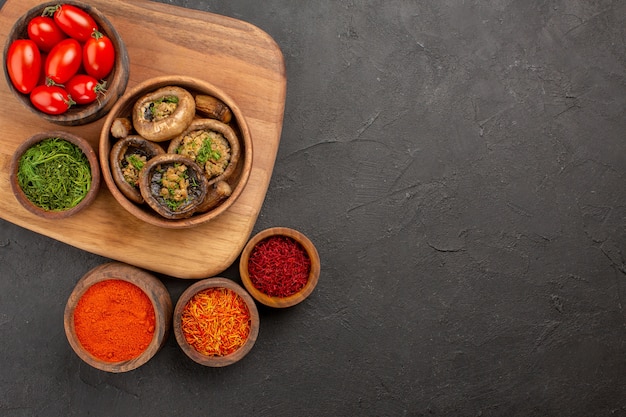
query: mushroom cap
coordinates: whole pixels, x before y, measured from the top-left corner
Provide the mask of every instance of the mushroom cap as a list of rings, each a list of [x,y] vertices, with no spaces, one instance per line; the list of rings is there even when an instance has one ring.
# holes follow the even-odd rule
[[[128,155],[136,152],[146,157],[146,162],[158,155],[166,153],[161,146],[142,137],[137,135],[130,135],[125,138],[120,140],[112,147],[109,159],[112,175],[115,182],[120,191],[130,200],[138,204],[142,204],[144,200],[138,188],[128,183],[124,177],[123,170],[125,166],[124,161]]]
[[[133,121],[133,125],[138,134],[147,139],[156,142],[166,141],[177,136],[186,129],[195,117],[195,101],[193,96],[190,92],[183,88],[175,86],[167,86],[158,89],[141,97],[134,105],[132,117]],[[146,119],[145,114],[145,106],[154,101],[170,96],[174,96],[178,98],[178,102],[176,108],[173,113],[160,120],[154,121]]]
[[[181,219],[191,217],[205,200],[208,191],[209,185],[203,170],[197,163],[190,159],[181,155],[165,153],[157,156],[148,161],[141,170],[139,186],[141,195],[149,206],[156,212],[163,217],[169,219]],[[170,167],[174,167],[179,165],[185,165],[187,168],[187,173],[189,181],[188,192],[187,198],[175,210],[168,205],[168,200],[161,196],[161,180],[165,171]]]
[[[241,154],[239,140],[236,133],[230,126],[215,119],[194,119],[191,123],[183,132],[172,140],[169,145],[167,151],[169,153],[175,154],[178,147],[179,147],[185,136],[194,131],[214,131],[222,134],[229,144],[231,155],[229,163],[223,173],[218,176],[208,178],[209,184],[213,184],[219,181],[224,181],[228,179],[235,170]]]

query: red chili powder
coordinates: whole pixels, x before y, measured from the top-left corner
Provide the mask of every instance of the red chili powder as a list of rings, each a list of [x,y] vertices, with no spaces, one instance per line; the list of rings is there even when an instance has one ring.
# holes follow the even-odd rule
[[[285,236],[273,236],[260,241],[253,249],[250,255],[248,266],[249,276],[254,287],[265,294],[276,297],[287,297],[298,292],[307,284],[311,267],[311,263],[307,252],[295,239]]]
[[[76,334],[82,346],[95,357],[101,360],[109,362],[118,362],[132,359],[140,355],[148,346],[153,339],[155,327],[155,314],[153,306],[147,295],[137,286],[124,280],[110,279],[93,284],[81,297],[74,311],[74,325]]]

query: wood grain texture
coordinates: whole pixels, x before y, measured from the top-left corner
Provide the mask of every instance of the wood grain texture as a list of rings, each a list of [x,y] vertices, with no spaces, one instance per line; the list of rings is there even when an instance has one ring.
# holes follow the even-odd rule
[[[119,205],[103,184],[94,203],[86,210],[69,219],[50,221],[39,219],[22,208],[12,195],[9,180],[9,164],[11,156],[22,141],[39,131],[58,130],[58,127],[32,114],[10,93],[6,81],[0,83],[0,98],[4,104],[0,117],[3,133],[0,147],[0,217],[20,226],[90,252],[143,268],[180,278],[195,279],[215,276],[230,266],[239,255],[248,238],[260,211],[270,180],[280,140],[286,93],[286,77],[282,53],[272,38],[256,26],[228,17],[148,1],[126,2],[114,1],[92,1],[114,25],[125,41],[131,64],[129,88],[148,78],[164,75],[186,75],[203,79],[220,87],[238,103],[249,125],[254,149],[253,167],[249,181],[241,196],[229,210],[213,221],[191,229],[171,230],[156,227],[137,220]],[[34,0],[21,1],[8,0],[0,12],[0,41],[4,44],[13,22],[38,2]],[[87,125],[63,128],[69,132],[85,137],[97,151],[99,135],[103,119]]]

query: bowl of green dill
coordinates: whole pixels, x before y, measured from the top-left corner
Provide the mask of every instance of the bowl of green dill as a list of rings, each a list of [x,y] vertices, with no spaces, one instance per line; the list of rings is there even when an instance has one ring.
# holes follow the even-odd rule
[[[99,161],[92,147],[85,139],[65,131],[52,131],[35,134],[22,143],[13,154],[10,167],[10,183],[16,199],[28,212],[47,219],[62,219],[73,215],[90,205],[99,191],[100,177]]]

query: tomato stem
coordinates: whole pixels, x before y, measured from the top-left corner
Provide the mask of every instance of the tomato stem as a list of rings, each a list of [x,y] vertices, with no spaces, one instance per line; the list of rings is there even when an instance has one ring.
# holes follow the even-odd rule
[[[91,35],[91,37],[97,40],[103,37],[105,35],[97,30],[94,30]]]
[[[43,9],[42,16],[45,17],[52,17],[61,7],[60,5],[57,5],[53,6],[49,6]]]
[[[103,80],[94,87],[94,92],[98,93],[103,94],[107,91],[106,86],[107,88],[107,82]]]
[[[56,86],[63,87],[65,86],[61,84],[57,84],[55,81],[48,77],[46,77],[45,84],[47,86]]]
[[[72,107],[73,105],[78,104],[72,99],[71,95],[68,95],[68,99],[66,100],[64,100],[68,107],[68,109]]]

